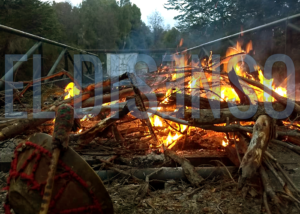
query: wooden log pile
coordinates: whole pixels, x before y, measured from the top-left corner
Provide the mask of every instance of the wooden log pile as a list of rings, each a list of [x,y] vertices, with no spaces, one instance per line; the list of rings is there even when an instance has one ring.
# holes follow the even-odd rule
[[[238,188],[241,189],[259,175],[261,182],[266,210],[270,213],[268,198],[275,204],[280,213],[285,213],[281,199],[282,194],[294,203],[300,203],[298,196],[299,189],[281,167],[278,161],[268,151],[268,145],[279,145],[300,154],[300,149],[298,123],[300,112],[300,103],[293,101],[295,105],[292,115],[282,120],[274,120],[267,115],[264,103],[257,102],[258,110],[252,117],[246,120],[235,117],[231,112],[229,103],[223,100],[220,103],[220,118],[215,118],[210,106],[213,101],[203,96],[197,99],[201,109],[193,109],[194,97],[183,89],[183,93],[176,93],[175,89],[168,93],[161,91],[168,91],[165,86],[167,81],[175,86],[181,82],[184,87],[188,87],[191,80],[191,70],[185,70],[182,77],[175,81],[171,79],[171,73],[164,72],[152,74],[146,74],[146,83],[152,87],[138,86],[134,75],[126,73],[114,78],[80,89],[81,95],[54,103],[43,111],[54,111],[62,104],[69,104],[73,105],[82,99],[82,114],[88,115],[94,105],[97,101],[102,100],[103,106],[96,106],[100,111],[99,115],[93,115],[97,120],[92,126],[80,133],[74,133],[70,135],[70,145],[75,145],[78,152],[83,155],[92,155],[97,156],[114,155],[115,158],[125,154],[146,154],[158,150],[181,166],[189,182],[194,186],[200,187],[205,180],[195,172],[194,167],[187,160],[176,153],[176,149],[182,148],[187,145],[188,135],[192,135],[193,130],[199,134],[199,131],[212,131],[225,134],[229,143],[224,149],[230,159],[239,169],[239,177],[237,183]],[[27,119],[16,119],[0,124],[0,141],[14,137],[28,130],[39,126],[53,119],[38,119],[29,114]],[[117,171],[126,176],[130,177],[142,184],[140,199],[144,197],[149,187],[149,175],[145,181],[132,176],[128,171],[129,169],[110,163],[114,160],[101,160],[101,167]],[[128,107],[132,104],[132,98],[134,98],[137,106],[134,110],[143,114],[150,113],[157,116],[165,121],[164,126],[158,127],[153,125],[148,117],[141,120],[133,117]],[[280,95],[271,89],[264,91],[274,97],[277,101],[272,103],[275,111],[282,111],[290,100]],[[169,132],[176,133],[182,137],[181,144],[171,148],[166,146],[160,138],[168,136]],[[266,170],[270,170],[282,186],[283,193],[279,194],[275,192]],[[249,85],[264,90],[264,85],[254,80],[235,75]],[[238,107],[240,111],[248,111],[249,105],[247,98],[241,97],[242,102]],[[129,78],[131,85],[118,87],[113,87],[113,83]],[[184,106],[175,110],[177,99],[184,100]],[[122,125],[135,123],[139,123],[136,127],[121,129]],[[95,90],[102,89],[106,93],[100,96],[95,96]],[[156,102],[147,99],[151,95],[156,97]],[[93,144],[93,152],[84,149]],[[227,79],[228,73],[221,73],[222,78]],[[154,109],[148,108],[154,104],[160,107]],[[205,70],[206,74],[211,74],[212,70]],[[199,115],[198,119],[193,119],[192,115]],[[115,100],[118,104],[118,110],[113,103]],[[237,91],[238,96],[242,96],[243,92]],[[200,88],[200,93],[208,90]],[[29,86],[20,93],[25,93]],[[287,183],[292,186],[292,190],[288,187]],[[162,113],[169,110],[170,114]],[[188,127],[181,131],[182,126]],[[17,101],[21,98],[16,97]]]

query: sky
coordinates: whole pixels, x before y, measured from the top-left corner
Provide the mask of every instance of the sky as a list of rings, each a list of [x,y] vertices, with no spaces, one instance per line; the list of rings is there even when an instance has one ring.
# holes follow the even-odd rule
[[[167,10],[164,8],[164,4],[167,3],[167,0],[131,0],[131,2],[137,5],[141,10],[142,15],[142,19],[147,25],[148,23],[148,16],[152,14],[155,10],[159,11],[164,19],[164,22],[165,26],[169,24],[172,27],[176,25],[176,21],[173,18],[179,13],[176,11],[171,10]],[[81,0],[67,0],[68,1],[75,6],[80,4],[83,1]],[[57,2],[64,2],[65,0],[54,0]],[[41,0],[44,1],[50,1],[48,0]]]

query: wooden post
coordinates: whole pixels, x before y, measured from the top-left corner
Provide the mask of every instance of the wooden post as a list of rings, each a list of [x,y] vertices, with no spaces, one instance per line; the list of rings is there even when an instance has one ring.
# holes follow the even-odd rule
[[[42,76],[43,76],[47,75],[43,72],[45,71],[44,68],[44,58],[43,49],[43,45],[42,43],[39,47],[38,52],[41,56],[41,72]]]

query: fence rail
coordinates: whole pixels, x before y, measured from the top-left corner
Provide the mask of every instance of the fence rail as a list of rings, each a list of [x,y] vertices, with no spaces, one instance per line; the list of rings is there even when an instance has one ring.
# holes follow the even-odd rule
[[[0,31],[2,31],[16,35],[26,38],[28,38],[36,41],[36,42],[27,52],[24,56],[27,55],[27,58],[34,54],[34,53],[37,49],[39,53],[42,57],[41,68],[43,71],[43,43],[45,43],[59,47],[63,48],[63,49],[52,67],[49,72],[47,76],[49,76],[54,73],[62,58],[65,56],[65,70],[69,71],[68,70],[68,58],[70,59],[73,64],[73,60],[71,56],[68,51],[69,50],[75,51],[80,53],[81,54],[86,54],[90,55],[97,56],[96,54],[77,48],[60,43],[49,39],[45,38],[32,34],[0,24]],[[17,62],[1,79],[1,80],[5,80],[6,77],[10,77],[13,76],[15,70],[16,70],[25,62],[21,60],[21,61]],[[4,89],[4,82],[0,80],[0,89]],[[87,69],[91,69],[86,65],[88,64],[84,63]]]

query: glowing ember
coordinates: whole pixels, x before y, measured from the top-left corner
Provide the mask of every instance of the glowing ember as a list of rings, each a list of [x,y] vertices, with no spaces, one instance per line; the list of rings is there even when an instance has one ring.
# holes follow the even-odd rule
[[[184,132],[187,128],[188,126],[180,124],[180,128],[181,132]]]
[[[167,148],[169,149],[173,148],[176,144],[176,141],[183,135],[176,134],[175,136],[171,136],[171,134],[170,132],[166,142],[163,143],[167,146],[169,147]],[[169,146],[167,145],[171,145]]]
[[[222,140],[222,145],[223,147],[227,147],[229,144],[228,140],[226,139],[224,140]]]
[[[75,96],[80,94],[81,93],[79,89],[77,88],[73,82],[70,82],[66,87],[64,90],[67,94],[68,93],[65,97],[64,99],[68,99]]]
[[[155,116],[150,117],[150,121],[152,125],[152,126],[157,127],[163,127],[163,124],[161,119],[157,115],[153,115]]]
[[[162,102],[162,103],[167,104],[169,101],[169,97],[172,93],[172,89],[168,89],[166,93],[166,94],[165,98],[166,97]]]
[[[86,121],[90,120],[88,119],[95,117],[91,114],[87,114],[89,115],[86,115],[80,120],[81,122]]]

